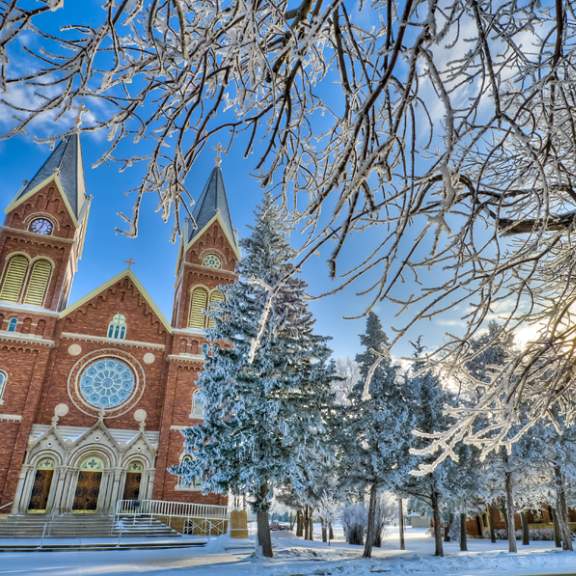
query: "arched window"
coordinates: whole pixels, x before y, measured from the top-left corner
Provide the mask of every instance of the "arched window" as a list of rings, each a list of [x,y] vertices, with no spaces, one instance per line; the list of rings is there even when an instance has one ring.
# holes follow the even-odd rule
[[[4,272],[0,286],[0,300],[5,300],[15,302],[19,302],[29,266],[29,261],[27,257],[21,254],[16,254],[9,258],[5,267]]]
[[[190,302],[190,309],[188,323],[188,328],[195,328],[204,329],[206,322],[206,312],[208,304],[208,289],[198,286],[192,290]]]
[[[99,457],[95,456],[89,456],[82,461],[79,467],[81,470],[93,472],[100,472],[104,470],[104,462]]]
[[[210,295],[210,310],[211,312],[218,307],[218,304],[224,301],[224,296],[222,292],[218,290],[213,290]],[[209,328],[213,327],[215,323],[213,317],[208,317],[207,322]]]
[[[7,380],[8,379],[7,375],[4,371],[0,370],[0,404],[3,404],[4,400],[4,396],[6,388]]]
[[[203,394],[199,390],[195,390],[192,394],[192,404],[190,416],[192,418],[203,418],[204,414],[205,402]]]
[[[107,334],[108,338],[117,339],[125,339],[126,337],[127,328],[125,316],[122,314],[118,313],[114,315],[114,316],[108,326]]]
[[[42,306],[44,302],[52,271],[52,264],[47,259],[39,259],[33,262],[24,298],[24,303],[33,305]]]
[[[7,331],[10,332],[15,332],[17,329],[18,324],[18,320],[17,317],[12,317],[8,319]]]

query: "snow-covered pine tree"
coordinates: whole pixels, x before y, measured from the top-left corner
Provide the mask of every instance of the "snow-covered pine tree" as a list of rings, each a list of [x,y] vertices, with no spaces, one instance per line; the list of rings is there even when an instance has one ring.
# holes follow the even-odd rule
[[[444,412],[450,402],[450,394],[443,387],[440,379],[423,357],[424,347],[420,337],[413,343],[414,351],[414,359],[409,373],[406,379],[406,393],[415,430],[428,434],[446,429],[450,421]],[[446,490],[446,473],[447,463],[445,462],[424,474],[409,475],[400,489],[400,493],[407,497],[415,498],[431,507],[432,512],[435,543],[435,556],[444,556],[441,514],[442,497]],[[417,436],[412,439],[412,447],[417,450],[425,447],[428,441]],[[419,456],[417,464],[425,467],[434,460],[434,456]]]
[[[284,215],[268,193],[256,213],[256,220],[249,237],[242,241],[243,256],[239,264],[237,281],[223,289],[225,300],[214,313],[215,327],[209,331],[210,352],[198,385],[205,398],[205,415],[203,424],[185,430],[185,451],[192,456],[172,470],[186,483],[200,476],[205,491],[248,493],[257,516],[259,545],[265,557],[273,555],[268,520],[268,512],[275,487],[288,483],[297,491],[302,488],[311,456],[325,452],[323,413],[332,400],[331,382],[325,367],[329,352],[326,339],[313,334],[314,320],[305,302],[305,283],[296,277],[291,261],[293,254],[287,239],[288,233]]]
[[[364,551],[364,557],[370,557],[374,542],[379,540],[376,528],[375,516],[379,500],[379,491],[384,488],[392,488],[409,472],[411,460],[409,452],[412,422],[407,400],[398,378],[399,368],[393,363],[388,350],[388,341],[378,317],[372,311],[367,317],[366,332],[360,336],[363,351],[355,357],[361,377],[350,392],[349,404],[342,412],[342,424],[340,432],[340,464],[345,482],[350,486],[369,493],[367,528]]]

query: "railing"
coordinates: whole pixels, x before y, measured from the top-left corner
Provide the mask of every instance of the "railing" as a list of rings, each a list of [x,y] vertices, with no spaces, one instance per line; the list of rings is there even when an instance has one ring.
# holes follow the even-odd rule
[[[136,522],[136,518],[149,516],[156,517],[180,533],[209,536],[217,536],[225,533],[228,525],[228,511],[226,506],[200,504],[157,500],[122,500],[117,502],[116,511],[116,519],[127,519]]]
[[[129,516],[145,516],[174,517],[204,519],[226,520],[228,517],[228,511],[227,506],[223,506],[158,500],[121,500],[117,502],[116,511],[116,515]]]

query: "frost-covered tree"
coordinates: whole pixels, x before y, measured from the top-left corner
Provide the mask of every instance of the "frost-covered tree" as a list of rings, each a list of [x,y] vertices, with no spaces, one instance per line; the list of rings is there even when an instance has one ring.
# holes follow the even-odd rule
[[[428,505],[432,512],[436,556],[443,556],[442,511],[442,499],[447,490],[447,465],[445,461],[437,465],[433,465],[434,457],[421,450],[427,445],[427,436],[438,430],[445,430],[449,424],[449,419],[446,413],[450,400],[450,394],[443,386],[440,378],[423,356],[424,347],[420,338],[413,344],[414,356],[410,372],[406,379],[406,396],[410,399],[409,406],[416,435],[412,442],[412,453],[418,456],[418,471],[407,477],[400,487],[400,493],[405,496],[415,498]]]
[[[393,362],[388,350],[388,341],[378,317],[371,312],[367,318],[365,333],[360,336],[363,351],[355,357],[360,376],[350,393],[349,403],[344,410],[339,434],[340,442],[340,465],[343,471],[343,479],[346,484],[362,491],[368,491],[369,497],[364,557],[370,557],[374,542],[380,539],[377,529],[376,515],[380,491],[395,487],[408,472],[411,462],[409,454],[412,424],[412,419],[402,382],[399,378],[399,368]]]
[[[198,476],[204,480],[204,490],[224,492],[230,489],[250,495],[258,519],[258,542],[266,556],[273,555],[267,517],[274,489],[287,483],[296,491],[305,490],[315,459],[330,456],[325,449],[324,414],[332,399],[331,387],[333,375],[327,363],[329,354],[326,339],[315,335],[313,318],[305,302],[305,283],[292,274],[293,251],[289,248],[284,215],[268,193],[258,209],[250,236],[242,241],[243,256],[239,264],[237,281],[223,289],[225,300],[214,313],[215,327],[209,332],[210,351],[198,385],[205,399],[205,416],[203,424],[185,430],[185,449],[192,457],[175,470],[186,483]]]
[[[573,94],[576,14],[570,2],[456,0],[448,3],[419,0],[326,1],[100,0],[101,9],[69,16],[69,1],[0,1],[0,88],[7,136],[30,130],[41,121],[54,132],[105,129],[109,143],[101,160],[119,161],[121,169],[143,163],[132,214],[125,216],[129,234],[136,234],[143,195],[158,194],[163,219],[175,222],[177,232],[189,213],[185,178],[206,148],[216,143],[241,151],[264,185],[276,185],[307,235],[302,261],[323,249],[330,274],[346,282],[375,272],[380,277],[371,284],[369,307],[384,298],[405,305],[398,337],[418,318],[429,318],[465,300],[471,303],[462,322],[466,335],[452,338],[449,362],[460,365],[466,361],[467,340],[496,312],[506,317],[504,329],[510,333],[523,321],[540,322],[540,336],[522,353],[533,366],[544,352],[554,352],[551,364],[563,388],[541,380],[535,370],[521,368],[518,383],[509,390],[492,387],[486,399],[499,392],[494,420],[503,432],[489,439],[496,449],[510,438],[520,396],[527,397],[531,419],[545,418],[551,402],[574,420],[574,337],[573,227],[576,220],[575,164],[576,98]],[[369,226],[378,227],[377,242],[362,252],[346,271],[342,256],[349,238]],[[449,448],[476,427],[467,419],[446,443]],[[445,271],[441,280],[426,273],[431,267]],[[475,416],[490,410],[481,402]]]
[[[468,551],[466,525],[468,514],[476,514],[482,511],[486,492],[486,480],[485,471],[479,458],[479,450],[472,446],[461,444],[456,449],[457,461],[449,461],[444,464],[445,482],[446,486],[445,501],[450,514],[455,514],[457,518],[457,525],[459,530],[460,551]]]

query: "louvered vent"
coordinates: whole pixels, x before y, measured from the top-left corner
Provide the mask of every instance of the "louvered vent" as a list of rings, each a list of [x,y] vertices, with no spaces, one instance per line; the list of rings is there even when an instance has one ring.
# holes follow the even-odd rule
[[[206,319],[205,315],[208,303],[208,291],[202,287],[197,287],[192,291],[191,300],[191,305],[188,323],[188,327],[195,328],[204,328],[205,326]]]
[[[213,307],[217,308],[220,302],[224,301],[224,297],[223,293],[215,289],[210,295],[210,308],[213,309]],[[208,325],[211,329],[215,323],[213,318],[208,318]]]
[[[14,302],[18,302],[21,294],[29,264],[28,259],[22,255],[15,255],[10,258],[6,267],[0,290],[0,300],[6,300]]]
[[[51,264],[48,260],[40,259],[33,263],[31,272],[24,300],[24,303],[41,306],[43,304],[51,274],[52,268]]]

